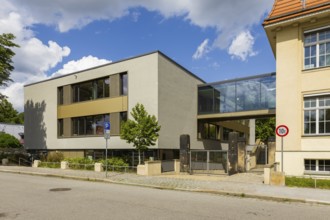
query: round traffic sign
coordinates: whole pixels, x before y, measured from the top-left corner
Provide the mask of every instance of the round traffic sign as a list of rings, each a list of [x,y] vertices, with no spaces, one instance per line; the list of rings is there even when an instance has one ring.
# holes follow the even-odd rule
[[[105,122],[104,125],[105,130],[110,130],[110,122]]]
[[[285,125],[280,125],[278,126],[277,126],[276,130],[276,134],[281,137],[285,137],[284,136],[288,135],[289,131],[289,128]]]

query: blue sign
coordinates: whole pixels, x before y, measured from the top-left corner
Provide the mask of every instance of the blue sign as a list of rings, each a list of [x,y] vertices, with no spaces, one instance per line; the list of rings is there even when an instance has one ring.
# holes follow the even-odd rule
[[[110,122],[105,122],[104,125],[104,129],[106,130],[110,130]]]
[[[111,125],[110,127],[110,122],[105,122],[104,125],[104,130],[105,130],[104,134],[104,138],[106,139],[110,139],[110,129]]]

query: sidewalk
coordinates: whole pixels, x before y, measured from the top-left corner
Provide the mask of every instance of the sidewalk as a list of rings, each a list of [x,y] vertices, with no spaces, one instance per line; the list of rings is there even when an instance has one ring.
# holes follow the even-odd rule
[[[67,170],[44,168],[20,167],[16,166],[0,166],[0,172],[6,172],[23,174],[47,176],[85,180],[132,185],[156,188],[175,190],[210,193],[225,195],[238,196],[250,198],[256,198],[269,200],[293,202],[298,202],[330,205],[330,190],[302,188],[294,188],[264,185],[262,182],[264,180],[262,175],[250,173],[243,173],[230,176],[220,176],[197,175],[181,174],[177,175],[173,174],[164,174],[160,176],[139,176],[135,174],[127,173],[108,172],[107,178],[105,178],[105,172],[100,173],[92,171],[71,170]]]

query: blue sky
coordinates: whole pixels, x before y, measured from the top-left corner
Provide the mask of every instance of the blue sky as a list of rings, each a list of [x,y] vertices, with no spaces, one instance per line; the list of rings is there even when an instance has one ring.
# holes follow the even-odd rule
[[[45,1],[41,0],[2,0],[3,4],[0,10],[0,33],[11,32],[17,36],[16,42],[22,47],[15,49],[16,54],[14,61],[15,70],[12,74],[13,83],[5,88],[1,88],[0,92],[8,96],[16,109],[23,111],[23,85],[76,71],[94,66],[135,56],[157,50],[161,51],[186,68],[207,82],[211,82],[271,72],[275,72],[275,60],[261,23],[271,9],[273,1],[255,0],[244,1],[238,0],[104,0],[68,0],[64,1],[60,0]]]

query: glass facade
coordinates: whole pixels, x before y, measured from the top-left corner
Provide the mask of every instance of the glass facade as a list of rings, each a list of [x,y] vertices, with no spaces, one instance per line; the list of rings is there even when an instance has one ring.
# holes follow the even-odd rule
[[[105,77],[107,78],[96,79],[91,81],[84,82],[77,84],[72,85],[73,97],[73,102],[79,102],[98,99],[100,98],[104,98],[109,97],[110,89],[110,81],[109,77]]]
[[[239,79],[232,81],[227,81],[209,84],[210,85],[202,85],[198,87],[198,114],[209,114],[224,113],[255,110],[270,109],[275,109],[276,91],[276,78],[275,74],[269,74],[249,78]]]
[[[127,95],[128,87],[127,89],[128,83],[127,73],[123,73],[121,74],[120,75],[120,86],[121,84],[120,89],[121,87],[120,91],[120,95]]]
[[[64,96],[63,87],[58,87],[58,105],[62,105],[64,101]]]
[[[205,139],[218,140],[220,139],[220,127],[214,123],[210,123],[205,121],[199,120],[198,123],[198,133],[200,134],[199,138],[201,139]]]
[[[103,135],[104,131],[103,126],[104,126],[104,122],[109,122],[110,120],[109,114],[103,114],[105,115],[100,115],[88,116],[82,117],[72,118],[72,132],[73,136],[90,135]]]
[[[58,122],[58,135],[59,137],[63,136],[64,132],[63,123],[63,119],[59,119]]]

